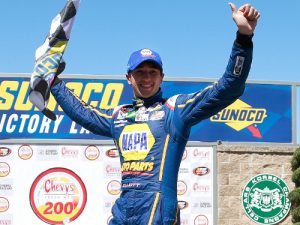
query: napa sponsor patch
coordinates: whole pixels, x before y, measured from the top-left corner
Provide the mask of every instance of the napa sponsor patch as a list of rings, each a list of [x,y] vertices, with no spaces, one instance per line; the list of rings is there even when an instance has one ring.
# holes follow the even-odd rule
[[[155,142],[155,139],[148,125],[146,124],[132,124],[134,125],[129,125],[125,126],[120,136],[119,140],[119,144],[121,152],[122,155],[125,161],[134,160],[144,160],[147,156],[150,150],[153,146]]]
[[[126,163],[122,163],[121,170],[123,175],[131,174],[140,175],[144,175],[151,176],[154,174],[150,172],[153,170],[154,166],[154,162],[124,162]]]
[[[241,131],[243,129],[248,128],[254,137],[260,138],[262,137],[260,131],[254,126],[257,124],[263,123],[266,117],[267,117],[267,113],[266,109],[262,108],[254,108],[250,105],[247,104],[239,99],[232,104],[210,118],[210,121],[215,122],[219,122],[224,123],[228,126],[237,131]]]

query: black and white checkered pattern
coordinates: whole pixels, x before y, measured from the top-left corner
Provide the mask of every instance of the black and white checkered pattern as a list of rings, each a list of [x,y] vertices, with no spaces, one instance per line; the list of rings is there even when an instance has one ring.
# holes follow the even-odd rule
[[[34,70],[31,76],[30,85],[31,88],[29,96],[31,102],[48,117],[53,120],[56,120],[56,115],[46,107],[49,99],[50,91],[51,86],[56,76],[60,74],[65,68],[65,63],[62,57],[63,55],[70,37],[71,30],[77,13],[80,2],[80,0],[68,0],[68,1],[62,11],[53,19],[51,24],[50,31],[45,41],[36,51],[35,58],[36,62],[35,65]]]

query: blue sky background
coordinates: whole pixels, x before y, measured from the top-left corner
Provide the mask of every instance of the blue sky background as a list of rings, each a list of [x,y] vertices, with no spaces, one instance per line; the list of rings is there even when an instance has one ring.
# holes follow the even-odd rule
[[[224,71],[235,35],[236,27],[232,19],[228,1],[172,0],[154,0],[150,1],[140,0],[116,1],[82,0],[80,10],[72,32],[71,39],[65,57],[68,64],[65,73],[122,75],[125,71],[128,58],[132,51],[145,47],[150,47],[159,52],[163,59],[166,76],[179,77],[205,77],[218,78]],[[300,48],[299,39],[300,17],[299,13],[300,1],[296,0],[282,1],[255,0],[250,2],[261,11],[261,17],[254,38],[255,47],[253,65],[249,79],[262,80],[277,80],[300,81],[300,71],[299,60]],[[1,45],[0,72],[9,72],[31,73],[34,62],[34,52],[37,47],[42,44],[49,30],[51,19],[59,12],[66,2],[65,0],[27,0],[25,1],[1,1],[1,12],[0,16],[1,32],[0,41]],[[246,1],[233,1],[238,7]]]
[[[188,77],[217,78],[221,76],[226,66],[237,28],[232,19],[231,12],[227,1],[219,0],[206,1],[200,0],[154,0],[150,1],[140,0],[130,0],[126,1],[114,0],[106,1],[92,0],[82,0],[78,15],[71,35],[71,39],[64,57],[67,63],[66,74],[76,74],[121,75],[125,73],[127,61],[130,53],[141,48],[148,47],[158,51],[163,59],[166,77]],[[249,2],[261,11],[261,17],[255,33],[254,42],[254,57],[249,79],[263,81],[283,81],[300,82],[300,46],[299,42],[300,22],[300,1],[296,0],[282,1],[253,0]],[[65,0],[28,0],[24,1],[1,1],[0,24],[1,28],[0,43],[0,73],[31,73],[33,68],[35,49],[42,44],[49,30],[51,21],[65,4]],[[238,7],[248,1],[233,1]],[[300,117],[298,108],[298,131]],[[298,106],[299,104],[299,90],[298,92]]]

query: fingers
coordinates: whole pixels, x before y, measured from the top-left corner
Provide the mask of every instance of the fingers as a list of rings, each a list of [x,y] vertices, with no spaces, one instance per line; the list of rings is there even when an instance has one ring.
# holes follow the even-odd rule
[[[260,16],[260,14],[257,9],[250,5],[250,4],[246,4],[242,6],[237,10],[241,12],[242,12],[245,17],[246,18],[248,19],[246,20],[252,21],[257,20]]]
[[[230,2],[228,3],[231,9],[232,13],[236,12],[236,6],[232,3]]]

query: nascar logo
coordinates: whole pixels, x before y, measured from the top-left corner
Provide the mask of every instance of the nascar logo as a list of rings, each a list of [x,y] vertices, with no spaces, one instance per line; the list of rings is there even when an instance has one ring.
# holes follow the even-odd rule
[[[250,131],[254,129],[251,129],[253,124],[263,123],[264,120],[267,116],[266,109],[260,108],[253,108],[253,107],[238,99],[232,104],[215,115],[210,118],[210,121],[215,122],[220,122],[224,123],[230,127],[237,131],[239,131],[245,128],[248,128]]]
[[[119,146],[123,157],[125,161],[134,160],[144,160],[148,154],[155,142],[155,139],[148,125],[146,124],[135,124],[131,125],[125,126],[120,136],[119,141]]]

